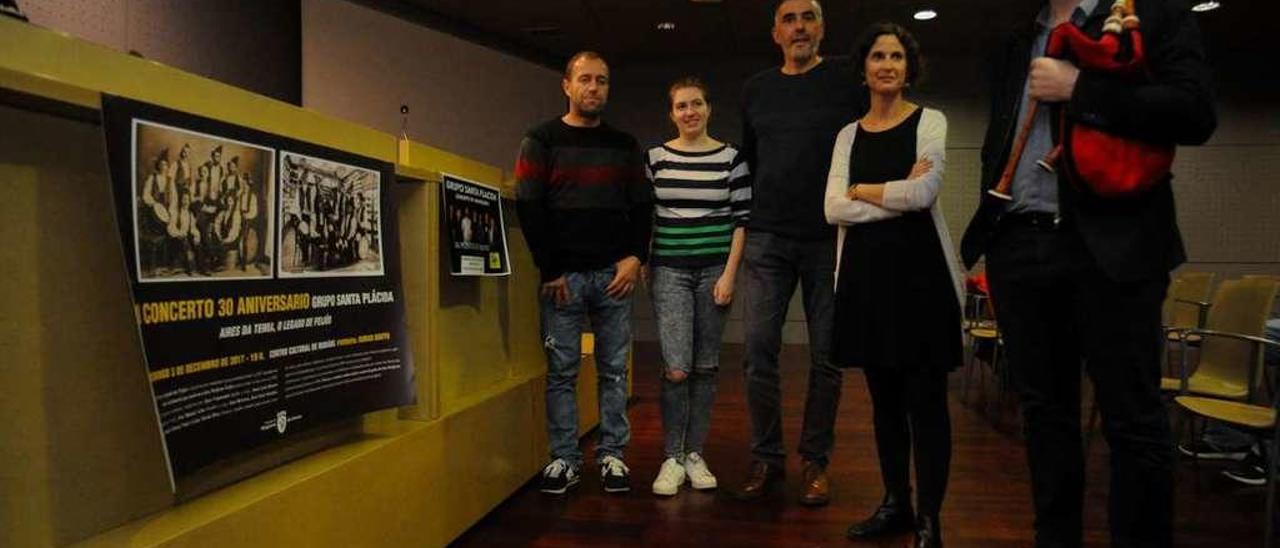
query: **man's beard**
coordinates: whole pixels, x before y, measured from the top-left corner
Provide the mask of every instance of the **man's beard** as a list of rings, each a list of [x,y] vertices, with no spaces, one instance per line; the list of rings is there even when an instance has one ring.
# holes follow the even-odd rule
[[[597,119],[601,117],[605,109],[606,104],[602,102],[596,107],[592,109],[586,106],[585,102],[578,104],[578,112],[582,117],[592,119]]]
[[[793,48],[791,51],[791,60],[800,64],[806,64],[816,57],[818,52],[817,44],[811,42],[807,48]]]

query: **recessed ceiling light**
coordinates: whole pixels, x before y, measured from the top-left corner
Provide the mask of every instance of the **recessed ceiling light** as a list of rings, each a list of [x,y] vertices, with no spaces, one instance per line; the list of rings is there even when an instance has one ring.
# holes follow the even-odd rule
[[[1195,12],[1207,12],[1217,9],[1222,6],[1219,2],[1215,1],[1206,1],[1195,4],[1191,9]]]
[[[916,20],[925,21],[931,20],[937,17],[939,15],[936,11],[929,9],[926,9],[915,12],[912,17]]]
[[[669,21],[664,21],[660,22],[656,25],[657,30],[670,31],[676,29],[676,23]]]

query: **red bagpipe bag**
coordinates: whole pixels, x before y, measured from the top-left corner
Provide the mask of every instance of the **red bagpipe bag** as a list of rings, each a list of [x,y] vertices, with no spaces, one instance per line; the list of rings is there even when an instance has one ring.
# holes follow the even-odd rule
[[[1059,165],[1069,180],[1079,188],[1087,188],[1100,197],[1119,198],[1140,194],[1166,178],[1170,172],[1176,148],[1171,144],[1153,143],[1115,135],[1067,116],[1064,108],[1059,107],[1059,143],[1062,148]],[[1109,73],[1140,83],[1148,77],[1145,61],[1145,52],[1138,19],[1133,13],[1133,0],[1116,0],[1099,39],[1091,38],[1070,22],[1061,24],[1052,31],[1046,50],[1046,56],[1072,61],[1079,69]]]

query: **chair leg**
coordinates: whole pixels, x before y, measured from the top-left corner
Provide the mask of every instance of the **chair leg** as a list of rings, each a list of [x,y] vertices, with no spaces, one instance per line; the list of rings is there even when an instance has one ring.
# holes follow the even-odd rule
[[[1175,472],[1180,465],[1182,458],[1181,450],[1178,449],[1178,445],[1182,444],[1186,434],[1186,424],[1187,420],[1186,411],[1179,409],[1175,409],[1175,415],[1173,429],[1174,442]]]
[[[1196,420],[1196,417],[1192,417],[1192,438],[1186,442],[1190,445],[1194,445],[1198,440],[1202,439],[1206,421],[1205,419]],[[1200,459],[1193,457],[1192,464],[1194,477],[1193,484],[1193,492],[1199,497],[1201,490],[1201,480]],[[1199,429],[1195,428],[1198,424]]]
[[[976,339],[971,336],[966,335],[966,343],[965,347],[969,354],[966,361],[962,383],[962,389],[961,402],[967,404],[969,403],[969,392],[975,359],[976,353]]]

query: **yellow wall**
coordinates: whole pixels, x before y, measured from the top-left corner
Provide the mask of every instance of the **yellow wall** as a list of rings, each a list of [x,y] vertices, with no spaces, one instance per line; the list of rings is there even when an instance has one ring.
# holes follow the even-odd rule
[[[508,236],[514,274],[505,278],[451,278],[439,240],[438,179],[442,171],[499,187],[503,171],[414,142],[402,162],[392,136],[0,17],[0,195],[0,242],[0,357],[0,411],[7,420],[0,421],[0,546],[57,546],[78,543],[94,546],[363,545],[440,545],[454,538],[535,474],[545,457],[543,356],[537,331],[537,274],[522,238],[513,230]],[[373,413],[248,453],[180,480],[177,495],[170,493],[155,417],[147,387],[112,208],[100,127],[49,113],[44,106],[75,105],[87,113],[97,109],[98,91],[116,94],[397,163],[403,287],[419,403],[408,408]],[[587,361],[580,386],[583,426],[596,423],[594,371]]]
[[[7,199],[0,200],[0,237],[10,244],[0,247],[5,282],[0,284],[0,299],[5,311],[0,322],[0,386],[4,386],[0,407],[6,419],[0,429],[0,545],[28,546],[69,541],[163,508],[171,500],[160,442],[132,314],[122,252],[114,226],[110,188],[107,182],[99,127],[0,106],[0,184]],[[26,542],[7,544],[2,537],[15,534]]]

